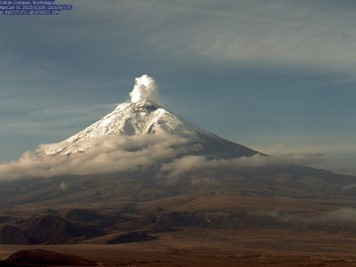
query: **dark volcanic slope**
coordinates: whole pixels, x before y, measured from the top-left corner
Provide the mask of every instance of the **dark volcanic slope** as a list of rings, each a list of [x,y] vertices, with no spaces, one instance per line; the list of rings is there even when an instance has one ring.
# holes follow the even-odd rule
[[[27,222],[25,227],[25,231],[28,235],[32,237],[39,243],[58,244],[70,242],[75,237],[81,235],[81,231],[76,227],[72,224],[60,217],[48,214],[47,214],[34,217]]]
[[[258,154],[262,155],[262,154],[249,148],[233,142],[224,139],[218,136],[214,135],[208,135],[203,133],[205,132],[201,132],[196,134],[198,134],[199,138],[197,142],[203,148],[197,154],[205,156],[209,158],[234,158],[243,156],[248,157]]]
[[[57,207],[61,205],[76,205],[81,208],[86,208],[89,203],[97,203],[101,205],[123,201],[134,202],[182,194],[192,193],[200,195],[213,192],[221,194],[234,192],[242,194],[257,195],[266,193],[281,196],[322,198],[332,196],[352,196],[356,193],[351,185],[356,184],[356,177],[340,175],[325,171],[311,168],[292,165],[284,166],[271,166],[251,168],[231,169],[226,168],[214,169],[197,169],[175,180],[168,180],[163,177],[156,179],[155,173],[145,169],[130,173],[119,173],[99,175],[55,177],[48,179],[33,179],[26,181],[22,180],[9,182],[0,182],[0,207],[6,209],[11,206],[33,204],[50,207]],[[93,214],[81,214],[68,214],[68,220],[82,221],[90,218]],[[62,181],[69,185],[67,190],[57,190]],[[100,221],[106,221],[104,216]],[[21,188],[25,189],[19,194]],[[52,220],[48,221],[52,226]]]

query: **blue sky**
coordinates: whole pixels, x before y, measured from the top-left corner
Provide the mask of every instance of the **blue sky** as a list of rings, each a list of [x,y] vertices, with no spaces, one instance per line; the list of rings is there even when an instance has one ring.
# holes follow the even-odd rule
[[[110,112],[116,104],[127,100],[135,77],[147,74],[156,79],[163,104],[175,113],[212,132],[241,144],[300,163],[344,173],[356,174],[356,138],[355,134],[356,126],[356,48],[356,5],[355,1],[249,0],[194,0],[190,1],[144,0],[67,0],[61,2],[73,5],[74,10],[52,17],[0,17],[0,161],[14,160],[27,150],[34,150],[38,144],[57,142],[71,135]]]

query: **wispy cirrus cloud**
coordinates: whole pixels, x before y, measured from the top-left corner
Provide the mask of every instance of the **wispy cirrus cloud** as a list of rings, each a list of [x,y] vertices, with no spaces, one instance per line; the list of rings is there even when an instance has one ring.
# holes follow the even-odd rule
[[[155,55],[171,58],[189,60],[201,60],[211,62],[217,61],[221,62],[260,65],[284,65],[292,67],[310,68],[316,71],[339,72],[354,72],[349,67],[356,66],[355,53],[353,44],[356,40],[356,30],[352,25],[356,10],[344,5],[337,5],[324,1],[315,1],[311,3],[303,1],[284,1],[280,0],[268,1],[257,0],[247,1],[243,0],[237,1],[224,0],[220,1],[206,1],[196,0],[189,3],[178,1],[169,3],[159,0],[148,1],[137,0],[117,2],[112,1],[106,5],[87,1],[83,6],[87,8],[87,12],[100,12],[107,15],[109,20],[121,30],[117,35],[110,35],[111,40],[116,40],[123,36],[138,51],[150,50]],[[98,34],[108,38],[108,30]],[[132,25],[132,32],[122,25]],[[135,37],[137,32],[140,32],[140,40]],[[117,16],[117,14],[131,14],[128,16]],[[95,27],[101,27],[99,22]],[[145,53],[140,56],[147,57]]]

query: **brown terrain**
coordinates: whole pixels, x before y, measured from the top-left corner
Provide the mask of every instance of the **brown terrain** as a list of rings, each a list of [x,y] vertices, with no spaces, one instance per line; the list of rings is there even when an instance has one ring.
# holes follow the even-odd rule
[[[74,255],[100,266],[356,266],[356,214],[353,209],[354,198],[349,193],[343,196],[312,198],[244,192],[222,193],[179,194],[157,198],[144,197],[140,200],[123,197],[118,197],[116,204],[109,202],[93,201],[85,205],[79,202],[75,204],[62,203],[41,205],[37,203],[16,205],[1,210],[0,247],[0,260],[5,260],[15,252],[26,249],[42,249],[54,252]],[[2,262],[0,266],[16,266],[11,263]],[[44,266],[39,259],[33,266]],[[29,266],[23,260],[19,266]]]
[[[61,253],[61,263],[75,256],[100,266],[356,266],[356,178],[300,166],[289,165],[288,167],[248,168],[232,172],[224,169],[204,171],[173,181],[163,180],[146,170],[142,172],[83,176],[67,176],[0,182],[0,254],[1,266],[54,266],[50,252]],[[26,253],[14,254],[20,250],[37,249]],[[9,261],[8,257],[20,259],[16,261]],[[39,255],[38,249],[48,251]],[[67,266],[78,265],[74,263],[66,262]],[[66,188],[60,187],[65,182]]]

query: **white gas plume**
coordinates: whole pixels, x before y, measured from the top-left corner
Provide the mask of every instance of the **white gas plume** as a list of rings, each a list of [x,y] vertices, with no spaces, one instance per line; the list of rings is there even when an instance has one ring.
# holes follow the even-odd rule
[[[152,101],[156,103],[159,103],[159,98],[158,91],[155,80],[151,77],[145,74],[140,77],[135,78],[135,84],[133,89],[130,93],[131,101],[132,103],[136,103],[141,101],[148,100]]]

